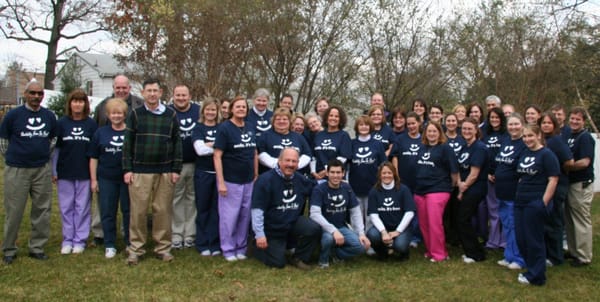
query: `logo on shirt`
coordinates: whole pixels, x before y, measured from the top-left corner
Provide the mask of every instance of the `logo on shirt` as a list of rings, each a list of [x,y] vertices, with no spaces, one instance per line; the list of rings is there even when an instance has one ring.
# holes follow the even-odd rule
[[[496,136],[491,136],[493,137],[489,137],[486,144],[488,148],[497,148],[501,147],[501,146],[499,142],[499,138]]]
[[[469,158],[470,154],[468,153],[462,153],[458,159],[458,163],[461,164],[465,163],[465,161]]]
[[[124,137],[123,135],[119,136],[112,136],[111,141],[110,140],[109,144],[116,147],[121,147],[123,145]]]
[[[71,134],[75,136],[79,136],[84,134],[83,128],[81,127],[73,127],[71,133]]]
[[[271,126],[268,120],[261,120],[257,121],[257,127],[255,128],[261,132],[263,132],[268,130],[272,127]]]
[[[450,142],[449,145],[453,150],[456,153],[454,154],[458,154],[461,151],[462,147],[460,143],[458,142]]]
[[[394,205],[394,199],[391,197],[386,197],[383,199],[382,206],[378,207],[377,210],[379,212],[390,212],[401,211],[402,209],[403,208],[396,206],[397,207],[392,206]]]
[[[535,157],[524,157],[518,166],[517,172],[520,173],[532,175],[536,175],[538,171],[531,166],[535,165]]]
[[[285,189],[283,192],[283,197],[282,202],[286,204],[293,202],[296,198],[296,195],[292,187],[289,189]]]
[[[70,135],[68,135],[62,138],[63,141],[90,141],[90,138],[85,136],[84,135],[85,132],[82,127],[73,127],[70,133]]]
[[[329,195],[328,193],[328,198],[330,202],[330,205],[336,208],[339,208],[345,205],[346,201],[343,195],[342,194],[334,195]]]
[[[419,150],[419,145],[417,144],[411,144],[410,148],[408,149],[413,152],[418,152]]]
[[[206,141],[214,141],[216,136],[217,130],[208,130],[210,131],[206,131],[206,138],[205,136]]]
[[[235,149],[242,148],[252,148],[256,147],[256,143],[254,142],[252,142],[252,133],[250,132],[246,133],[242,133],[240,136],[241,143],[233,145],[234,150]]]
[[[372,164],[374,163],[376,159],[370,156],[373,154],[373,153],[368,146],[364,146],[366,147],[359,147],[355,156],[352,160],[352,163],[357,165],[368,164]]]
[[[282,211],[291,210],[296,210],[299,208],[299,204],[296,202],[296,195],[293,189],[294,188],[288,188],[283,190],[282,195],[282,204],[278,206],[277,205],[277,209]]]
[[[358,153],[356,153],[356,157],[361,158],[361,159],[364,158],[369,157],[372,153],[369,147],[359,147],[358,149]]]
[[[330,150],[335,151],[336,149],[336,147],[335,146],[331,146],[332,144],[332,140],[330,139],[324,139],[319,146],[315,146],[315,150]]]
[[[46,125],[45,123],[42,123],[42,119],[39,117],[32,118],[34,117],[30,118],[28,118],[28,123],[26,126],[27,129],[33,131],[35,131],[43,129]]]
[[[248,134],[241,134],[241,140],[243,143],[247,143],[251,141],[251,136]]]
[[[286,146],[286,147],[291,145],[292,143],[292,141],[291,140],[287,138],[283,138],[281,141],[281,145]]]
[[[375,135],[374,133],[373,139],[378,140],[376,141],[381,141],[383,140],[383,136],[381,134],[377,133]]]
[[[569,147],[569,148],[573,148],[575,140],[574,138],[569,138],[567,141],[567,143]]]
[[[425,152],[417,162],[417,164],[421,165],[432,166],[430,167],[435,167],[435,163],[431,161],[429,161],[430,157],[430,152]]]
[[[505,147],[500,153],[500,154],[502,157],[506,157],[511,156],[514,152],[514,146],[505,146]]]
[[[180,127],[179,127],[182,132],[186,132],[191,131],[194,127],[196,123],[191,119],[193,118],[183,118],[185,119],[181,119],[179,122]]]
[[[518,165],[522,168],[528,168],[534,165],[535,163],[535,157],[525,157],[521,163]]]

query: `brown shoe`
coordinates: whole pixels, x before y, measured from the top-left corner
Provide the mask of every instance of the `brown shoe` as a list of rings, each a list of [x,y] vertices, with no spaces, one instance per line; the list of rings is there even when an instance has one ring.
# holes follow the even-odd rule
[[[301,270],[307,271],[312,269],[312,266],[309,265],[305,263],[301,260],[297,258],[295,258],[292,260],[292,264],[297,268]]]
[[[174,256],[169,252],[165,252],[167,253],[158,254],[155,256],[159,259],[165,262],[169,262],[173,260],[174,258]]]
[[[130,252],[128,255],[127,260],[127,264],[131,266],[137,265],[139,261],[139,256],[135,254]]]

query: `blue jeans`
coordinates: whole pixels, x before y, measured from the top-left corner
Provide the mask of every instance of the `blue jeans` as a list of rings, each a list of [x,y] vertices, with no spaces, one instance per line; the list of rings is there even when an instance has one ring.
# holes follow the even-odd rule
[[[393,239],[392,247],[395,253],[399,253],[401,257],[408,257],[409,253],[409,246],[412,236],[411,231],[407,228],[403,233]],[[375,227],[371,227],[366,234],[371,243],[371,245],[376,252],[380,256],[387,256],[387,246],[383,242],[381,238],[381,233]]]
[[[360,242],[358,235],[353,231],[346,227],[342,227],[337,229],[344,236],[344,244],[341,246],[336,246],[335,241],[332,234],[327,232],[322,232],[321,243],[321,249],[319,259],[319,264],[329,263],[329,258],[333,248],[335,251],[335,255],[339,258],[343,260],[351,258],[366,252],[365,251],[365,248]]]
[[[526,266],[524,260],[520,253],[518,248],[515,234],[514,215],[514,201],[505,200],[499,199],[499,214],[502,225],[502,229],[503,235],[506,241],[506,244],[504,252],[504,259],[508,262],[514,262],[518,263],[522,267]]]
[[[106,248],[114,248],[117,235],[117,229],[116,225],[117,219],[117,213],[119,206],[119,200],[123,220],[124,240],[127,246],[129,243],[129,234],[130,204],[128,186],[122,180],[116,181],[98,178],[100,211],[102,227],[104,235],[104,244]]]

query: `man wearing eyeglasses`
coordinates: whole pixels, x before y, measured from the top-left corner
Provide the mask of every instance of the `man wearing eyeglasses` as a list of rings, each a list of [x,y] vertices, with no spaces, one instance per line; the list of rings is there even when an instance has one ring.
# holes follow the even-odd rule
[[[298,151],[292,148],[286,148],[281,151],[276,167],[260,175],[254,185],[253,189],[251,210],[253,230],[255,234],[256,244],[255,256],[267,266],[282,268],[286,265],[285,251],[289,242],[297,243],[291,263],[302,270],[310,269],[308,262],[313,251],[317,246],[321,231],[320,226],[306,217],[302,215],[305,201],[310,195],[313,187],[313,182],[301,174],[297,172],[299,157]]]
[[[0,126],[0,154],[5,157],[4,184],[5,226],[2,246],[4,264],[10,264],[17,258],[17,251],[16,240],[28,197],[31,196],[32,204],[30,221],[32,225],[31,236],[29,242],[29,257],[38,260],[47,260],[48,256],[44,252],[43,248],[49,237],[50,223],[50,213],[52,197],[52,183],[50,163],[50,155],[56,141],[56,129],[57,125],[56,116],[49,110],[40,106],[44,96],[43,86],[37,82],[29,82],[26,87],[24,94],[25,104],[8,112]]]

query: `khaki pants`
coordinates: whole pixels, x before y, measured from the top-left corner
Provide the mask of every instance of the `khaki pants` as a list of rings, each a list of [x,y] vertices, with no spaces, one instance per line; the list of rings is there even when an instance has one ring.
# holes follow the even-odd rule
[[[5,166],[4,171],[4,200],[5,214],[4,239],[2,245],[3,252],[5,256],[14,256],[17,252],[16,240],[28,198],[30,195],[32,202],[30,217],[31,225],[31,234],[29,242],[29,251],[35,253],[39,253],[43,252],[43,247],[48,240],[50,227],[50,215],[52,199],[52,185],[50,163],[38,168],[21,168]]]
[[[568,199],[565,205],[565,224],[567,236],[567,241],[569,253],[577,258],[582,262],[589,263],[592,259],[592,247],[593,249],[592,238],[591,207],[593,196],[593,185],[591,184],[584,188],[582,186],[584,182],[578,182],[570,185],[568,195]]]
[[[184,163],[181,171],[179,180],[175,185],[173,203],[172,236],[172,241],[175,242],[194,241],[196,233],[196,225],[195,221],[196,217],[196,212],[194,184],[194,179],[195,163]]]
[[[171,222],[173,211],[172,205],[174,185],[171,181],[171,173],[153,174],[142,174],[134,173],[132,184],[129,185],[130,207],[130,244],[128,251],[139,256],[145,254],[144,246],[147,239],[147,220],[148,206],[151,205],[152,209],[153,222],[152,227],[152,237],[156,243],[154,252],[158,254],[163,254],[171,251]]]

